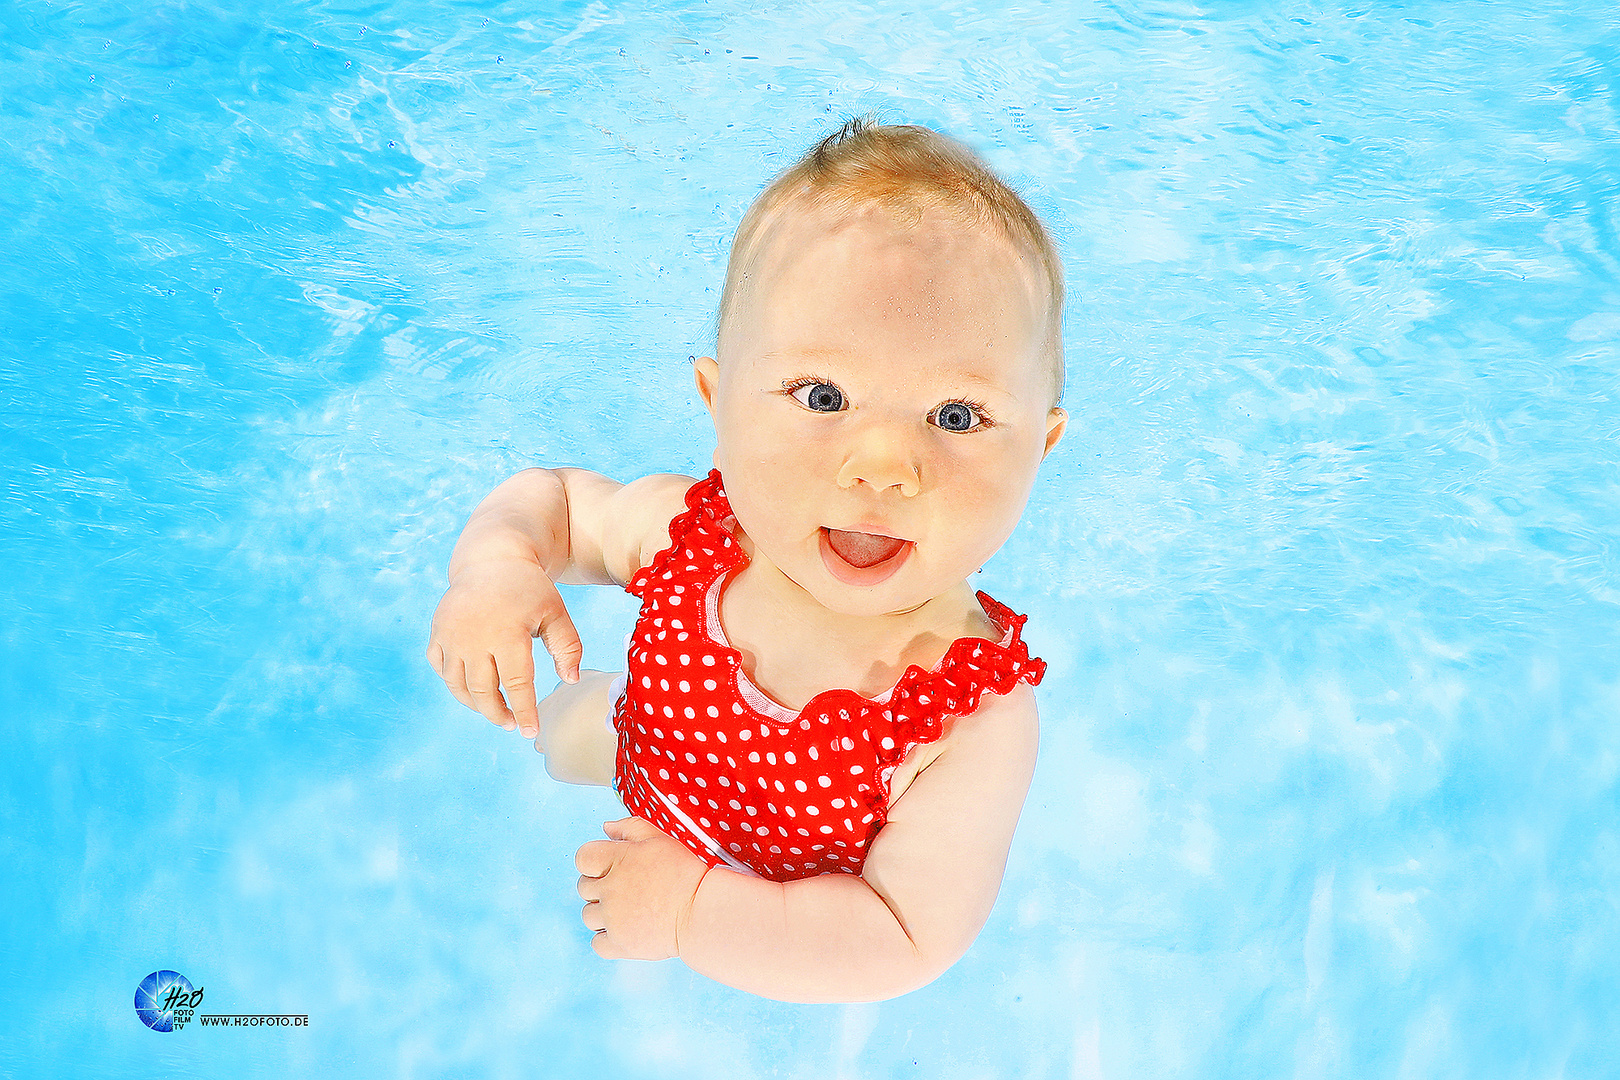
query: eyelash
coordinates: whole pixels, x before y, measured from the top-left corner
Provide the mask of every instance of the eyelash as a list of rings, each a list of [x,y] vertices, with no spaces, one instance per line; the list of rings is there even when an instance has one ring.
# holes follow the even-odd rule
[[[970,399],[954,399],[941,403],[930,412],[930,417],[936,416],[940,410],[950,405],[963,405],[975,413],[979,421],[977,425],[965,431],[954,433],[961,434],[969,434],[983,431],[995,426],[996,422],[983,402]]]
[[[969,434],[983,431],[995,426],[996,422],[983,402],[971,399],[959,398],[942,402],[929,412],[930,419],[937,415],[940,410],[950,405],[962,405],[973,411],[980,421],[975,427],[956,434]],[[818,375],[809,375],[795,379],[785,380],[780,393],[790,398],[799,390],[809,386],[825,384],[837,387],[837,384],[827,377]]]

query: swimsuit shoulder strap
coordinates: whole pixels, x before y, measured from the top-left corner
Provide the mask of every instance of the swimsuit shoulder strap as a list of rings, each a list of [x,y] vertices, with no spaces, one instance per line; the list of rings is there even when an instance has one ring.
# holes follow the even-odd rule
[[[632,594],[644,598],[653,579],[675,574],[678,567],[688,576],[701,572],[698,568],[709,564],[727,570],[735,559],[743,557],[740,549],[723,524],[732,514],[718,470],[712,470],[707,477],[692,484],[685,495],[686,509],[671,519],[668,528],[670,543],[632,577],[626,588]],[[698,554],[704,556],[700,563],[693,557]],[[681,563],[678,557],[684,555],[688,561]]]
[[[1041,682],[1046,668],[1045,660],[1032,656],[1020,633],[1028,617],[1011,611],[982,591],[976,596],[988,617],[1004,637],[998,642],[976,637],[965,637],[955,640],[932,672],[912,665],[895,685],[884,713],[895,724],[897,760],[914,745],[937,740],[943,733],[943,720],[975,712],[985,692],[1005,695],[1021,680],[1035,686]]]

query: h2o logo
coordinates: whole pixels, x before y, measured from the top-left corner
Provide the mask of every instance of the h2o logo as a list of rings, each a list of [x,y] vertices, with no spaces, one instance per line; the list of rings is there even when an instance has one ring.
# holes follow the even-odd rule
[[[154,971],[141,981],[135,994],[134,1003],[138,1016],[151,1029],[162,1032],[178,1030],[192,1019],[203,998],[203,988],[194,988],[184,976],[173,970]]]

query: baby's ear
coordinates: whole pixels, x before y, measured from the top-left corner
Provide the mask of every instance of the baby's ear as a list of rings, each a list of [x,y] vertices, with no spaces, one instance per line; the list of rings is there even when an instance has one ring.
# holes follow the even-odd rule
[[[1047,429],[1043,459],[1053,448],[1058,442],[1066,429],[1068,417],[1066,411],[1060,407],[1053,407],[1048,414]]]
[[[712,417],[714,413],[719,374],[717,361],[713,357],[704,356],[693,358],[694,377],[697,389]]]

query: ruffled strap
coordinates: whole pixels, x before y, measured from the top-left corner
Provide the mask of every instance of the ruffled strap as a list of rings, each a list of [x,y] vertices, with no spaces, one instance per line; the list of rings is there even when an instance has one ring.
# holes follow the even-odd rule
[[[714,468],[706,478],[691,485],[685,495],[686,510],[672,518],[668,527],[670,544],[656,554],[650,562],[635,573],[625,587],[631,594],[644,599],[649,582],[655,574],[663,573],[676,554],[693,538],[693,533],[715,527],[731,516],[731,509],[724,492],[719,471]]]
[[[914,746],[941,738],[945,719],[972,714],[978,708],[985,692],[1007,695],[1020,680],[1035,686],[1041,682],[1047,667],[1044,660],[1030,656],[1028,646],[1020,635],[1028,617],[1012,611],[981,591],[975,596],[994,625],[1004,634],[999,643],[976,637],[958,638],[932,672],[913,664],[902,674],[880,715],[894,724],[889,746],[879,743],[881,765],[897,764]]]

